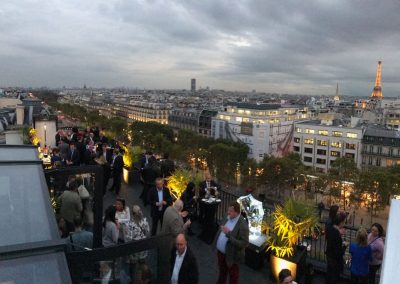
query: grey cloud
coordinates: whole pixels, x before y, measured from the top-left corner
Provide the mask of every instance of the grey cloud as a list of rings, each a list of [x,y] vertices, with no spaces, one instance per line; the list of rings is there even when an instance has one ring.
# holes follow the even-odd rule
[[[385,95],[396,95],[400,85],[397,71],[400,67],[400,32],[399,1],[377,1],[317,0],[307,1],[209,0],[195,1],[161,0],[147,1],[141,0],[57,1],[43,0],[40,6],[29,0],[22,0],[7,3],[0,8],[0,61],[7,62],[8,68],[0,67],[0,84],[7,85],[24,81],[34,85],[79,85],[83,81],[99,84],[138,86],[150,88],[178,88],[187,87],[187,79],[197,75],[203,84],[218,88],[249,90],[254,89],[277,92],[287,92],[301,88],[297,93],[326,93],[339,82],[346,94],[369,94],[373,84],[378,59],[383,58],[382,80]]]

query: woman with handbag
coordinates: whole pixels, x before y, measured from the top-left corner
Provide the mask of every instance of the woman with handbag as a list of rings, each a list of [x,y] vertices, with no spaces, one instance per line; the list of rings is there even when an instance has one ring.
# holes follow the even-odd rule
[[[384,246],[384,239],[383,241],[384,232],[383,228],[380,224],[376,223],[375,223],[371,226],[370,233],[368,236],[368,244],[371,248],[372,252],[372,259],[369,264],[369,284],[375,284],[376,280],[376,272],[379,270],[382,263],[383,258]]]

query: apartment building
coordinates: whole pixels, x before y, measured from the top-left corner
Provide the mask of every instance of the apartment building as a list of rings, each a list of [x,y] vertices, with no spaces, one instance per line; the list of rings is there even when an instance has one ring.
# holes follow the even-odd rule
[[[172,127],[178,129],[185,129],[190,130],[199,134],[206,137],[211,137],[211,128],[212,118],[217,115],[218,111],[214,110],[198,109],[176,108],[171,111],[168,118],[168,124]]]
[[[361,152],[362,146],[363,128],[359,127],[344,127],[332,118],[317,120],[298,122],[295,125],[295,131],[293,137],[293,151],[299,154],[304,165],[315,168],[318,171],[323,172],[327,172],[334,161],[339,157],[348,157],[354,159],[354,160],[358,167],[361,167]]]
[[[287,154],[292,151],[293,133],[294,127],[293,122],[299,120],[309,118],[309,113],[307,110],[292,106],[282,106],[279,104],[261,104],[239,103],[231,103],[225,107],[223,112],[219,112],[217,116],[212,118],[211,129],[211,134],[214,139],[222,138],[237,141],[241,141],[248,145],[249,149],[249,158],[253,158],[258,161],[269,155],[274,156],[282,156]]]
[[[365,131],[364,136],[362,140],[363,145],[362,150],[362,167],[374,166],[383,167],[388,167],[396,165],[400,165],[400,132],[395,130],[389,130],[382,127],[374,126],[370,125]]]

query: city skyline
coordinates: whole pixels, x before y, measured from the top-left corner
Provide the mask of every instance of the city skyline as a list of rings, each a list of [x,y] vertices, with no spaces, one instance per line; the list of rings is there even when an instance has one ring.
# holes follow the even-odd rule
[[[313,1],[305,3],[286,1],[281,3],[246,1],[241,2],[219,1],[120,1],[23,1],[3,3],[0,9],[1,42],[0,53],[0,85],[7,86],[57,87],[64,86],[75,86],[110,87],[121,86],[154,89],[189,89],[190,78],[196,78],[198,86],[229,90],[305,94],[334,94],[335,86],[339,83],[341,94],[352,96],[369,96],[374,86],[377,62],[382,59],[382,88],[385,98],[398,96],[399,82],[396,71],[400,66],[398,46],[400,42],[399,19],[396,14],[400,7],[398,3],[327,1]]]

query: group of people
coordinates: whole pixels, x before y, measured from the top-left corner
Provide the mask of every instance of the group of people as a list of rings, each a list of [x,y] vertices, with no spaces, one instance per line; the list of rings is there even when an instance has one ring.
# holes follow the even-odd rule
[[[357,232],[355,241],[349,244],[343,237],[345,234],[345,226],[346,214],[339,212],[339,207],[335,205],[330,207],[329,217],[325,225],[326,237],[326,248],[327,266],[326,283],[331,284],[338,283],[340,275],[344,267],[344,253],[348,247],[351,258],[347,260],[351,263],[350,264],[351,279],[352,283],[364,283],[375,284],[376,278],[376,274],[380,267],[383,259],[384,245],[384,232],[383,228],[380,224],[375,223],[371,226],[369,235],[365,228],[361,227]]]
[[[118,198],[115,205],[111,206],[106,209],[103,225],[103,246],[108,247],[120,243],[143,239],[158,233],[171,236],[166,241],[166,249],[163,253],[163,259],[169,259],[168,263],[164,263],[169,269],[172,284],[185,283],[199,283],[198,265],[195,255],[191,250],[186,236],[191,224],[188,211],[186,211],[184,201],[180,199],[173,201],[168,189],[164,184],[164,180],[158,176],[155,181],[155,185],[148,190],[148,201],[151,208],[151,229],[139,206],[127,207],[124,200]],[[239,263],[244,260],[244,252],[249,242],[249,229],[247,221],[241,215],[240,205],[235,201],[228,208],[227,219],[221,227],[215,238],[214,246],[216,250],[219,270],[218,283],[226,283],[229,278],[229,283],[239,283]],[[146,252],[138,258],[145,259]]]
[[[113,140],[111,142],[104,134],[104,129],[100,130],[96,127],[88,127],[82,132],[79,131],[77,127],[73,127],[71,131],[67,131],[59,130],[56,135],[56,147],[53,148],[49,154],[51,155],[51,164],[52,168],[58,168],[68,166],[91,165],[100,165],[103,169],[103,194],[105,194],[110,178],[113,178],[113,184],[109,190],[114,192],[118,195],[120,191],[124,163],[123,162],[122,151],[117,142]]]

